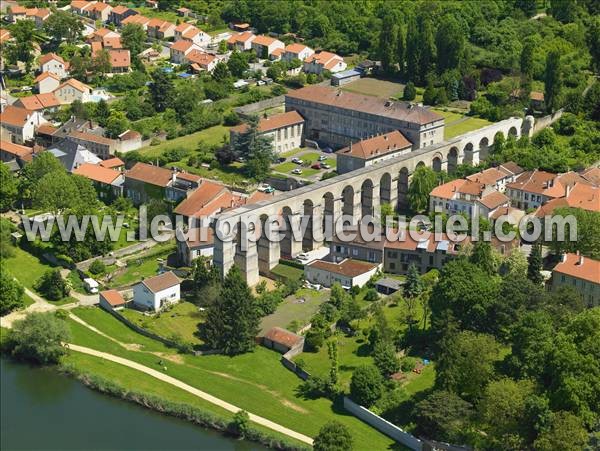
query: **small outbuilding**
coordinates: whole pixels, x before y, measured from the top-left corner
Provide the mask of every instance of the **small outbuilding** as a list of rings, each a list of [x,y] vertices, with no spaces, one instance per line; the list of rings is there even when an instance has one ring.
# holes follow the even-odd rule
[[[316,260],[304,266],[304,271],[305,279],[309,282],[315,284],[319,284],[325,287],[331,287],[333,283],[337,282],[341,284],[344,288],[348,289],[354,286],[363,287],[377,271],[381,265],[348,258],[338,263],[331,262],[323,260]]]
[[[304,344],[304,337],[282,328],[278,327],[274,327],[268,331],[262,339],[262,344],[266,347],[277,351],[283,354],[293,351],[294,356],[295,355],[302,352]]]
[[[390,295],[402,289],[404,282],[397,279],[391,278],[382,278],[375,283],[375,287],[378,292],[385,295]]]
[[[342,86],[357,80],[360,79],[363,74],[360,70],[352,69],[332,74],[331,79],[331,86]]]
[[[99,299],[99,304],[103,309],[108,310],[117,310],[121,309],[125,307],[126,302],[121,293],[116,290],[112,289],[100,292]]]
[[[171,270],[159,275],[145,279],[139,283],[134,288],[134,303],[140,308],[148,310],[158,311],[167,305],[175,303],[180,300],[180,280]]]

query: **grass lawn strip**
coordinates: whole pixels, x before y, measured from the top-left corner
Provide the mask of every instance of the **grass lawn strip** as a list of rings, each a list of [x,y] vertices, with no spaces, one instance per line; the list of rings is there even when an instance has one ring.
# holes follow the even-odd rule
[[[187,150],[196,150],[200,142],[204,142],[208,145],[214,145],[222,143],[224,135],[228,140],[229,134],[229,127],[218,125],[194,133],[169,140],[155,146],[148,146],[140,149],[139,152],[144,155],[151,157],[157,157],[167,150],[175,148],[183,148]]]

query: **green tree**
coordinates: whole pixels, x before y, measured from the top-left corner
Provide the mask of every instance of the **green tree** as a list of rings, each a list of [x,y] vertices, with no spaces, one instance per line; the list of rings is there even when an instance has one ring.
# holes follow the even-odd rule
[[[527,17],[531,17],[535,15],[537,11],[537,1],[535,0],[516,0],[515,2],[515,6],[519,9],[521,9],[526,16]]]
[[[419,78],[420,52],[420,37],[415,19],[412,16],[409,20],[406,36],[406,74],[410,81],[417,82],[422,82]]]
[[[379,38],[379,49],[382,67],[387,74],[392,74],[395,72],[395,68],[397,61],[397,52],[396,43],[393,38],[397,36],[397,27],[394,18],[390,15],[386,15],[383,20]]]
[[[35,288],[48,299],[52,301],[58,301],[68,296],[70,289],[69,284],[62,277],[59,269],[49,269],[36,281]]]
[[[554,451],[558,450],[565,451],[578,451],[584,449],[588,439],[588,434],[580,418],[568,412],[556,412],[551,418],[548,428],[540,434],[534,443],[534,449],[537,451]]]
[[[70,44],[75,44],[82,36],[82,32],[84,28],[83,23],[78,17],[66,11],[59,10],[55,10],[46,20],[43,25],[44,32],[59,44],[63,40]]]
[[[228,65],[221,60],[215,67],[212,73],[212,78],[216,81],[226,83],[230,82],[232,76],[230,71]]]
[[[123,26],[121,30],[121,41],[124,48],[130,50],[131,57],[135,58],[144,50],[146,38],[146,34],[142,26],[138,24],[132,24],[130,23]]]
[[[36,208],[44,209],[55,214],[78,205],[79,197],[79,193],[70,175],[63,170],[49,173],[42,177],[38,182],[35,187],[32,198],[33,204]]]
[[[154,108],[158,112],[163,112],[168,108],[170,108],[173,104],[175,96],[175,92],[172,80],[161,70],[157,70],[152,75],[152,82],[149,87],[150,94]]]
[[[241,78],[244,74],[249,68],[247,57],[241,52],[234,51],[231,55],[227,63],[227,66],[231,75],[237,78]]]
[[[122,111],[112,111],[107,121],[105,129],[108,137],[115,139],[124,132],[129,129],[130,125],[129,121],[125,115]]]
[[[404,287],[404,293],[406,297],[411,298],[415,298],[419,296],[423,290],[423,285],[420,274],[419,270],[415,264],[411,263],[408,269],[406,280]]]
[[[353,448],[353,440],[349,430],[345,425],[337,421],[330,421],[323,426],[315,437],[313,444],[313,449],[316,451],[351,451]]]
[[[497,260],[493,252],[493,249],[490,243],[486,241],[480,240],[475,243],[470,258],[471,263],[475,264],[490,276],[497,274]]]
[[[32,196],[36,187],[42,178],[49,173],[58,172],[64,172],[64,168],[58,159],[51,152],[42,152],[33,159],[31,163],[27,163],[23,169],[19,181],[19,191],[23,199],[31,199]]]
[[[18,194],[18,189],[17,180],[10,171],[7,165],[1,163],[0,168],[0,211],[4,212],[8,210],[13,204],[17,198]]]
[[[432,21],[428,15],[422,15],[419,21],[419,76],[422,84],[426,79],[427,75],[433,71],[436,58],[436,46]]]
[[[34,22],[30,20],[20,20],[11,26],[10,32],[12,37],[11,41],[8,42],[3,45],[3,50],[9,62],[15,64],[20,61],[26,64],[26,72],[31,71],[31,65],[33,61],[35,44],[44,41],[45,38],[37,29]]]
[[[541,274],[542,266],[542,244],[538,239],[531,247],[530,253],[528,257],[527,278],[537,285],[541,285],[543,282],[543,275]]]
[[[463,31],[457,20],[451,14],[447,14],[439,25],[436,36],[437,58],[437,68],[440,73],[459,68],[463,56],[465,44],[465,39]]]
[[[259,318],[256,300],[238,268],[233,266],[223,281],[219,295],[207,309],[207,321],[199,326],[202,339],[212,348],[221,350],[224,354],[233,355],[251,351],[256,345],[255,338],[258,334],[260,317]]]
[[[383,379],[377,367],[364,365],[356,368],[353,373],[350,384],[350,397],[359,404],[367,408],[373,405],[381,396],[383,392]]]
[[[240,410],[235,413],[231,422],[229,426],[229,430],[234,434],[242,439],[246,437],[250,431],[251,427],[249,414],[244,410]]]
[[[498,360],[499,346],[491,336],[482,334],[477,334],[470,331],[463,331],[446,338],[442,343],[436,368],[436,387],[450,391],[468,400],[476,400],[481,397],[486,386],[494,375],[494,364]]]
[[[396,49],[396,60],[398,64],[400,75],[404,75],[406,66],[406,28],[404,23],[398,23],[396,30],[396,35],[395,37],[396,41],[395,45]]]
[[[100,77],[104,77],[104,74],[111,72],[111,67],[112,67],[110,55],[107,50],[102,49],[97,52],[92,58],[90,68],[93,73]]]
[[[473,406],[469,402],[465,401],[452,392],[436,390],[421,401],[417,403],[415,409],[416,421],[418,429],[423,435],[432,439],[447,441],[453,443],[462,443],[467,431],[470,426],[470,422],[473,417]]]
[[[373,357],[375,365],[384,377],[388,377],[400,370],[400,362],[396,354],[396,350],[393,344],[388,342],[381,341],[377,343],[373,352]]]
[[[12,311],[23,307],[24,305],[23,297],[24,293],[24,289],[21,285],[7,270],[3,262],[0,266],[0,317]]]
[[[105,127],[107,123],[111,113],[110,108],[105,100],[101,99],[97,104],[94,113],[94,117],[98,122],[100,126]]]
[[[522,49],[520,57],[520,69],[522,77],[529,83],[533,78],[534,70],[534,53],[536,45],[534,41],[530,39],[526,41]]]
[[[561,104],[561,99],[563,80],[560,51],[556,50],[553,50],[548,53],[546,60],[546,65],[544,78],[545,84],[545,89],[544,98],[546,107],[549,112],[552,112],[559,108]]]
[[[343,288],[339,282],[334,282],[331,287],[330,294],[329,302],[333,305],[338,309],[342,309],[345,303],[348,302],[349,297],[347,292]]]
[[[96,259],[90,264],[89,268],[89,272],[94,275],[103,274],[106,270],[106,266],[102,260],[100,259]]]
[[[414,100],[416,97],[416,89],[414,83],[410,80],[406,85],[403,92],[403,100],[410,101]]]
[[[437,176],[433,169],[427,167],[423,165],[424,166],[418,166],[414,172],[408,189],[408,195],[407,195],[410,207],[417,212],[423,212],[429,207],[429,194],[433,188],[437,185]]]
[[[592,66],[594,70],[597,74],[600,73],[600,16],[596,15],[591,20],[590,24],[588,28],[587,41],[589,50],[592,57]]]
[[[42,364],[49,364],[59,362],[60,358],[67,353],[67,349],[62,344],[70,342],[70,334],[69,329],[64,320],[60,319],[53,313],[48,312],[44,313],[36,312],[27,315],[24,319],[15,321],[8,335],[9,348],[12,355],[16,357]]]
[[[335,388],[337,385],[339,380],[338,377],[339,366],[338,361],[338,352],[337,341],[333,340],[328,341],[328,355],[330,363],[330,368],[329,381],[332,388]]]

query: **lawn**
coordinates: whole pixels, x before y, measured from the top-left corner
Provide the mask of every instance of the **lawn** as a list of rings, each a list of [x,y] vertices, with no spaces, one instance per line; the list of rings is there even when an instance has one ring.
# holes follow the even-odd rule
[[[384,98],[397,97],[402,97],[404,89],[404,85],[400,83],[366,77],[345,85],[341,89],[343,90],[356,93]]]
[[[292,429],[314,437],[325,422],[335,419],[345,424],[350,430],[354,438],[356,449],[390,449],[395,442],[346,412],[339,406],[326,399],[311,400],[302,398],[297,392],[300,379],[280,364],[280,354],[258,346],[253,352],[233,357],[217,355],[205,356],[179,355],[157,343],[157,348],[163,348],[160,355],[126,349],[69,319],[74,343],[100,350],[124,357],[153,368],[160,368],[159,362],[168,367],[168,374],[191,385],[253,413],[263,416]],[[125,332],[121,329],[126,327],[108,314],[96,309],[99,313],[104,313],[105,317],[87,317],[95,327],[121,340]],[[144,343],[149,340],[130,331],[134,335],[127,342]]]
[[[281,153],[280,156],[283,157],[288,158],[293,156],[303,151],[305,149],[299,148],[298,148],[285,152]]]
[[[170,11],[160,11],[160,10],[143,6],[134,8],[141,14],[149,18],[157,18],[171,22],[176,23],[179,19],[183,19],[178,16],[176,12]]]
[[[29,289],[34,290],[35,282],[48,270],[54,267],[33,255],[18,247],[14,247],[15,255],[5,260],[7,267],[12,275],[22,284]]]
[[[318,291],[305,288],[302,288],[293,295],[289,296],[279,305],[274,313],[263,318],[261,322],[261,332],[264,333],[273,327],[277,326],[279,327],[297,330],[301,328],[308,323],[310,319],[318,310],[321,304],[329,299],[329,290],[324,290]],[[303,303],[298,301],[303,299]],[[291,325],[292,321],[296,323]]]
[[[280,263],[274,267],[271,271],[274,275],[282,277],[282,278],[298,280],[302,277],[304,273],[302,269],[293,266]]]
[[[229,137],[229,127],[218,125],[198,132],[183,136],[170,140],[165,141],[158,145],[154,146],[148,146],[140,149],[139,152],[147,156],[154,157],[158,156],[167,150],[175,148],[183,148],[187,150],[196,150],[200,142],[204,142],[208,145],[214,145],[222,143],[224,136],[228,141]]]
[[[189,302],[183,301],[173,306],[170,310],[157,315],[148,316],[134,309],[125,309],[121,313],[130,320],[139,326],[154,332],[159,335],[165,338],[169,338],[176,335],[181,337],[185,341],[194,345],[200,345],[203,343],[196,335],[198,323],[203,322],[204,316],[197,306]]]
[[[139,281],[143,278],[153,276],[158,274],[159,266],[159,259],[166,261],[167,257],[173,252],[174,248],[170,246],[164,252],[154,253],[151,256],[139,259],[131,259],[127,261],[127,267],[124,272],[113,278],[109,283],[109,287],[119,287],[126,286]]]
[[[287,174],[291,174],[293,169],[300,168],[303,172],[297,176],[301,177],[310,177],[316,174],[321,170],[304,167],[300,165],[290,162],[286,162],[272,167],[272,170],[278,172]]]
[[[472,131],[485,127],[493,123],[485,119],[473,117],[469,117],[464,121],[445,127],[445,132],[444,134],[446,139],[452,138],[463,134]]]
[[[464,117],[464,115],[456,112],[440,109],[435,108],[431,108],[431,112],[432,111],[444,117],[445,123],[446,126]]]

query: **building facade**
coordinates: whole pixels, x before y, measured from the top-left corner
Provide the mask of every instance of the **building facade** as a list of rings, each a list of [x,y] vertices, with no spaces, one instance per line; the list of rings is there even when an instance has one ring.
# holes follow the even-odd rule
[[[560,263],[553,269],[550,290],[556,290],[563,286],[570,286],[579,291],[585,303],[590,307],[600,306],[600,261],[594,260],[590,258],[575,254],[564,254],[561,259]]]

